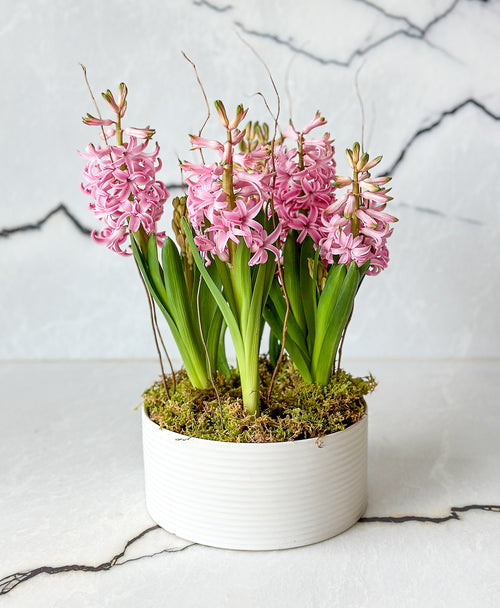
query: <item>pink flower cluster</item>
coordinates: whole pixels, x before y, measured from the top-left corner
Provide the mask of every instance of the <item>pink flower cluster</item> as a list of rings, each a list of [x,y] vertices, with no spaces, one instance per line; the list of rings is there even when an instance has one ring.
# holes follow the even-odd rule
[[[291,229],[299,232],[298,242],[300,243],[309,235],[317,246],[324,237],[326,232],[322,216],[335,199],[335,173],[334,148],[328,132],[320,139],[305,139],[304,136],[317,126],[323,125],[327,122],[317,113],[312,121],[299,134],[291,125],[284,133],[285,137],[297,142],[297,147],[289,150],[283,145],[275,148],[274,158],[269,161],[274,167],[276,174],[273,204],[282,228],[282,241],[286,238],[287,233]]]
[[[346,177],[336,177],[342,185],[351,186],[345,194],[327,208],[324,214],[324,222],[327,229],[327,234],[320,242],[320,257],[329,263],[333,263],[334,256],[338,256],[338,263],[346,264],[353,260],[359,267],[370,259],[370,264],[367,271],[367,275],[375,275],[388,266],[389,255],[386,243],[388,237],[392,234],[393,230],[389,225],[398,219],[384,211],[386,204],[391,198],[388,194],[388,190],[378,186],[385,184],[390,178],[385,177],[371,178],[368,171],[365,167],[357,176],[356,180]],[[355,183],[357,187],[357,194],[352,190]]]
[[[88,160],[84,173],[85,182],[81,189],[93,199],[89,207],[106,225],[99,233],[94,230],[92,236],[97,241],[105,243],[107,247],[122,255],[130,255],[130,252],[122,248],[130,233],[137,232],[141,226],[148,235],[156,232],[157,223],[163,212],[163,206],[168,197],[168,192],[164,184],[156,179],[156,174],[161,167],[158,144],[153,152],[146,152],[149,139],[150,130],[130,129],[130,140],[121,145],[87,146],[86,152],[79,154]],[[156,233],[160,244],[164,238],[165,232]],[[147,140],[143,142],[138,142],[137,136]],[[128,133],[125,128],[122,133]]]
[[[251,152],[237,154],[233,152],[233,147],[241,141],[245,133],[232,128],[230,138],[226,144],[197,137],[191,137],[193,148],[210,148],[216,150],[220,157],[220,161],[208,165],[185,162],[182,165],[188,187],[187,204],[189,219],[195,231],[195,242],[200,252],[208,253],[224,261],[230,260],[229,241],[236,243],[243,239],[251,254],[249,265],[266,263],[269,251],[278,257],[278,250],[275,245],[281,231],[279,227],[268,233],[262,225],[262,218],[268,213],[267,203],[271,197],[271,182],[272,176],[267,165],[268,151],[262,146]],[[231,185],[232,197],[224,186],[224,181],[229,172],[231,176]]]
[[[305,135],[315,128],[326,123],[318,112],[312,121],[299,133],[290,126],[285,133],[286,137],[297,142],[297,146],[290,150],[284,145],[275,148],[274,160],[270,160],[276,171],[275,189],[273,193],[274,206],[283,229],[281,236],[282,242],[290,229],[299,231],[298,242],[302,242],[309,235],[316,246],[320,248],[320,258],[330,265],[336,261],[344,265],[354,261],[359,267],[370,259],[370,265],[367,274],[376,274],[386,267],[389,259],[386,241],[392,232],[388,225],[397,219],[384,211],[386,203],[390,200],[387,189],[380,188],[391,179],[386,177],[371,178],[369,170],[380,162],[380,157],[369,162],[368,155],[359,156],[359,150],[355,160],[348,156],[354,174],[353,178],[335,176],[334,148],[328,132],[320,139],[305,139]],[[336,201],[336,188],[350,186],[349,191]]]

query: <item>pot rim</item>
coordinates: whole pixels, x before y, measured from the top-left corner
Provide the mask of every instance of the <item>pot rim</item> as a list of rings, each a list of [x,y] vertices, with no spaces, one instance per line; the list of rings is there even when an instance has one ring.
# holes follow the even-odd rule
[[[144,405],[141,407],[143,424],[147,424],[154,425],[158,431],[164,431],[179,441],[186,442],[203,442],[207,445],[210,443],[220,445],[261,446],[272,446],[295,445],[304,445],[308,442],[316,442],[321,448],[321,442],[333,437],[347,434],[366,422],[368,415],[367,410],[358,421],[342,430],[327,434],[322,436],[304,439],[291,440],[268,442],[247,442],[221,441],[186,435],[173,431],[165,427],[161,427],[155,422],[149,416]]]

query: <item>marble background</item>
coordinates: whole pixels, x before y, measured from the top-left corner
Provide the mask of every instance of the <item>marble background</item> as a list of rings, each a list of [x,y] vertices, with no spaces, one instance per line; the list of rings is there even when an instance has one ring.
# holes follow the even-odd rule
[[[372,155],[385,154],[381,169],[394,175],[392,211],[401,219],[390,242],[392,264],[382,275],[365,281],[344,350],[349,357],[500,357],[499,276],[500,233],[497,176],[500,153],[500,1],[426,0],[419,2],[388,0],[311,0],[307,3],[261,0],[229,4],[233,0],[145,0],[140,3],[130,0],[0,0],[1,145],[0,264],[1,359],[149,358],[155,356],[145,300],[133,263],[93,243],[87,234],[96,223],[79,188],[84,161],[75,153],[98,134],[81,123],[81,116],[93,110],[78,62],[84,63],[96,94],[125,80],[129,88],[128,125],[154,125],[163,153],[162,179],[174,186],[179,182],[177,157],[190,158],[187,133],[199,131],[206,110],[191,67],[180,54],[184,50],[196,64],[210,100],[223,98],[228,108],[243,101],[254,119],[267,120],[266,109],[257,91],[263,92],[273,109],[277,104],[266,71],[242,38],[264,57],[281,93],[281,125],[292,115],[296,126],[308,122],[318,107],[327,118],[337,146],[340,172],[346,171],[343,150],[361,136],[361,113],[354,86],[357,73],[366,116],[365,143]],[[215,136],[216,120],[204,132]]]

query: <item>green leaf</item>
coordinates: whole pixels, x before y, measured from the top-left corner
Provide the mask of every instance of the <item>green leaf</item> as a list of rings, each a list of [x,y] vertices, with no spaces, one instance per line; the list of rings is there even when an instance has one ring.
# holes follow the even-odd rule
[[[208,335],[212,323],[214,319],[215,314],[221,314],[215,301],[209,289],[196,268],[197,281],[194,287],[194,293],[193,297],[194,303],[194,314],[196,319],[198,319],[198,298],[199,300],[199,314],[201,321],[202,328],[204,337]],[[220,280],[215,267],[213,264],[207,268],[210,275],[219,288],[220,286]],[[198,296],[198,287],[199,289],[199,299]]]
[[[331,267],[326,280],[325,286],[320,296],[318,303],[316,321],[316,332],[312,358],[313,364],[313,369],[315,369],[320,356],[327,328],[332,316],[333,311],[340,293],[341,287],[347,272],[345,265],[337,265]]]
[[[281,289],[277,282],[273,282],[271,286],[269,297],[273,304],[279,319],[281,327],[278,332],[279,337],[282,333],[286,312],[286,303]],[[287,335],[297,344],[304,354],[308,353],[306,337],[297,323],[296,319],[290,311],[287,322]]]
[[[217,257],[215,257],[212,263],[217,269],[217,275],[219,278],[223,288],[224,292],[224,296],[230,306],[231,310],[235,311],[237,310],[230,273],[227,263],[223,262]]]
[[[224,322],[223,319],[222,314],[218,308],[214,313],[212,320],[208,328],[208,334],[202,334],[204,335],[213,375],[217,371],[218,353],[220,345],[220,339],[221,329]]]
[[[224,321],[221,328],[219,347],[217,353],[217,367],[219,371],[228,378],[229,378],[231,374],[229,366],[227,361],[225,347],[225,335],[226,325]]]
[[[308,352],[312,352],[316,331],[317,297],[316,294],[316,274],[311,275],[309,265],[309,260],[315,260],[315,253],[312,239],[308,235],[300,247],[300,289],[302,296],[302,301],[307,330],[307,344]],[[315,267],[317,270],[317,261]]]
[[[131,235],[131,245],[134,257],[137,263],[140,272],[146,284],[148,290],[160,308],[166,319],[172,331],[177,331],[174,321],[168,309],[166,301],[166,295],[164,299],[160,296],[151,276],[148,265],[139,248],[134,237]]]
[[[297,369],[303,378],[305,382],[311,383],[313,381],[310,369],[310,360],[290,337],[287,332],[285,343],[285,348]],[[272,301],[268,301],[263,313],[264,314],[264,318],[270,327],[273,335],[282,337],[282,323],[273,305]]]
[[[269,255],[267,262],[257,266],[257,274],[251,297],[251,301],[246,322],[242,329],[245,342],[251,352],[259,348],[261,335],[261,324],[263,311],[269,291],[269,285],[274,273],[270,273],[269,266],[274,269],[274,262]],[[246,319],[242,316],[242,323]]]
[[[216,284],[211,277],[204,264],[197,249],[192,235],[191,230],[186,218],[182,218],[182,222],[188,244],[192,252],[194,261],[214,298],[221,312],[231,334],[237,357],[241,357],[241,361],[243,361],[245,352],[241,333],[235,316],[229,305]],[[224,278],[222,282],[224,286]]]
[[[237,246],[234,261],[234,267],[232,271],[232,280],[234,297],[237,303],[238,317],[240,321],[240,327],[245,327],[247,322],[250,305],[252,297],[252,291],[251,270],[248,264],[250,259],[250,251],[242,239]]]
[[[150,276],[155,287],[159,295],[162,299],[167,309],[171,312],[168,298],[163,279],[163,273],[158,260],[158,248],[155,234],[151,234],[148,240],[147,247],[147,262]]]
[[[188,375],[193,385],[198,388],[205,388],[206,384],[206,376],[200,374],[199,367],[193,362],[190,350],[184,339],[181,335],[174,320],[167,307],[166,302],[159,294],[152,279],[146,262],[133,236],[131,236],[131,244],[133,253],[145,282],[149,292],[154,299],[165,318],[168,324],[180,354]]]
[[[303,305],[300,281],[300,251],[299,246],[296,241],[297,237],[296,231],[290,230],[286,239],[283,251],[283,271],[285,287],[290,304],[291,311],[303,334],[306,335],[307,329]]]
[[[269,340],[269,346],[268,348],[270,365],[274,368],[276,366],[281,349],[281,343],[279,339],[278,339],[273,331],[270,331]],[[266,314],[264,310],[264,316]]]
[[[163,245],[162,254],[163,269],[165,288],[172,312],[172,315],[181,334],[187,341],[192,342],[198,352],[202,345],[200,339],[197,319],[193,318],[192,311],[186,285],[181,259],[176,246],[171,238],[167,237]]]
[[[313,373],[314,381],[322,385],[326,385],[330,378],[334,360],[341,339],[342,333],[346,325],[353,307],[355,297],[359,281],[359,274],[357,265],[352,261],[341,286],[340,293],[333,309],[330,320],[321,345],[318,351],[319,355],[317,359],[313,358]]]

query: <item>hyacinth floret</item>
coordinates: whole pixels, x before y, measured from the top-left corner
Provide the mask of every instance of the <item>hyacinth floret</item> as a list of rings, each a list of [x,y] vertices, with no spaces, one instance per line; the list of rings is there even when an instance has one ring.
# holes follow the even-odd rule
[[[116,120],[98,118],[88,115],[83,120],[85,124],[102,127],[101,137],[106,141],[104,145],[89,144],[84,152],[79,154],[88,161],[84,171],[85,183],[81,183],[82,190],[92,198],[89,207],[106,226],[99,231],[95,230],[91,234],[95,241],[104,243],[107,247],[121,255],[131,255],[129,248],[125,249],[130,233],[156,234],[158,244],[162,244],[165,237],[165,232],[157,232],[157,223],[161,218],[164,206],[169,194],[165,184],[156,178],[156,174],[161,168],[158,143],[153,151],[146,151],[154,130],[147,127],[143,129],[128,127],[121,129],[121,118],[125,115],[127,91],[125,85],[121,83],[116,101],[109,90],[102,95],[116,114]],[[115,134],[118,142],[112,146],[107,140]],[[104,132],[104,127],[113,126],[115,127]],[[124,136],[129,137],[128,141],[124,141]]]

